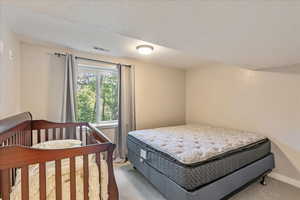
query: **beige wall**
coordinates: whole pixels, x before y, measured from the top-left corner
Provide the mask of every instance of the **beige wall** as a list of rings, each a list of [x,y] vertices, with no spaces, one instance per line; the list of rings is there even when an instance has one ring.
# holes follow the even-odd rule
[[[35,119],[46,119],[54,121],[60,121],[60,115],[62,110],[61,106],[63,90],[62,85],[63,85],[64,67],[64,60],[55,56],[51,56],[48,54],[51,50],[33,45],[29,45],[22,43],[21,47],[21,107],[22,111],[30,111]]]
[[[144,63],[130,59],[118,59],[111,57],[85,53],[69,50],[74,54],[90,58],[101,59],[135,65],[135,73],[136,113],[137,129],[149,128],[172,125],[185,123],[185,72],[178,69],[165,67]],[[27,110],[32,112],[35,118],[41,118],[53,120],[59,120],[60,112],[60,104],[62,97],[62,92],[61,83],[63,76],[63,59],[48,54],[52,53],[65,51],[65,49],[57,47],[44,46],[26,43],[21,43],[22,61],[21,86],[22,90],[21,97],[22,101],[21,103],[23,111]]]
[[[177,69],[156,66],[149,64],[134,63],[136,71],[136,82],[135,86],[136,98],[136,113],[137,129],[151,128],[156,127],[184,124],[185,122],[185,72]]]
[[[0,42],[4,43],[4,48],[2,53],[0,53],[0,119],[7,116],[15,114],[20,112],[20,54],[19,50],[20,43],[16,36],[10,29],[6,22],[6,18],[3,13],[0,5]],[[9,60],[9,53],[11,50],[13,57]]]
[[[276,172],[294,179],[300,180],[300,147],[299,143],[300,139],[300,93],[299,89],[300,83],[300,75],[253,71],[225,65],[211,65],[195,69],[190,69],[186,74],[186,123],[204,122],[223,126],[249,130],[265,134],[273,141],[273,150],[276,155]]]

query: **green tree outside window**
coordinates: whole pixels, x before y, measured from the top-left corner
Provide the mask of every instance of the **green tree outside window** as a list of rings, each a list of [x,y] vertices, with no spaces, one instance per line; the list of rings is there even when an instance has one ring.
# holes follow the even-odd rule
[[[77,81],[77,93],[76,97],[77,103],[77,121],[85,121],[93,123],[100,123],[104,121],[114,121],[118,119],[118,77],[116,72],[109,71],[105,72],[101,70],[88,71],[80,70]]]

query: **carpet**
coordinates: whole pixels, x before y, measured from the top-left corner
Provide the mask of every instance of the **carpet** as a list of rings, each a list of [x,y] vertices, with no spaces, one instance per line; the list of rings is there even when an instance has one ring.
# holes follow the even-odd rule
[[[128,163],[120,165],[115,165],[115,172],[116,180],[118,185],[120,196],[120,200],[166,200],[138,171],[133,169],[131,164]],[[271,178],[266,178],[267,186],[263,186],[259,183],[254,183],[245,189],[231,197],[230,200],[300,200],[300,189],[287,184],[281,182]]]

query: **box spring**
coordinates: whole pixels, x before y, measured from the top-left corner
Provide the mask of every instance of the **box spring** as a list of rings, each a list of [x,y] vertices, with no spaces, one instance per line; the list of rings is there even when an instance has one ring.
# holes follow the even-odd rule
[[[167,177],[166,176],[144,162],[140,162],[140,158],[134,154],[129,153],[129,159],[139,172],[168,200],[197,200],[201,199],[210,200],[221,200],[227,199],[237,192],[243,189],[251,183],[255,181],[261,177],[266,175],[271,172],[274,167],[274,157],[272,153],[270,153],[266,156],[236,171],[201,187],[193,191],[188,191],[183,188]]]

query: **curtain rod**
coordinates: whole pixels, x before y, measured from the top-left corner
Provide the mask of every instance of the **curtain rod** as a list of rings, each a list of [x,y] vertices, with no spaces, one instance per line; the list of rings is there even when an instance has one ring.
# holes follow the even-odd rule
[[[117,65],[120,64],[122,66],[127,67],[131,67],[131,65],[124,64],[111,62],[107,61],[100,60],[87,58],[83,57],[75,56],[75,59],[87,60],[90,61],[99,62],[107,64]],[[58,53],[56,52],[53,54],[59,57],[62,56],[66,56],[66,54],[62,53]]]

